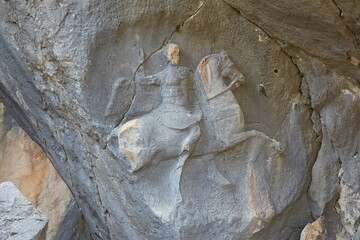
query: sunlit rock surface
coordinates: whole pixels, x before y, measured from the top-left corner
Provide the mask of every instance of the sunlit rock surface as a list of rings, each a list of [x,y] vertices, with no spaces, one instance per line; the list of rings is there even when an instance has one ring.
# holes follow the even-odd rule
[[[61,239],[68,238],[70,232],[72,234],[76,229],[81,217],[76,205],[68,188],[50,162],[40,147],[28,137],[28,136],[18,125],[1,103],[0,125],[1,129],[0,154],[0,182],[10,181],[15,184],[24,196],[31,202],[32,206],[42,212],[48,219],[46,235],[46,239]],[[66,229],[63,229],[64,222],[67,222]],[[4,192],[0,192],[0,195],[6,196]]]
[[[304,226],[321,218],[322,235],[325,239],[352,239],[359,235],[360,203],[359,187],[360,93],[359,5],[354,1],[294,1],[207,0],[201,1],[69,1],[60,3],[53,1],[15,1],[0,2],[0,93],[2,100],[16,120],[34,141],[40,145],[71,190],[94,239],[299,239]]]

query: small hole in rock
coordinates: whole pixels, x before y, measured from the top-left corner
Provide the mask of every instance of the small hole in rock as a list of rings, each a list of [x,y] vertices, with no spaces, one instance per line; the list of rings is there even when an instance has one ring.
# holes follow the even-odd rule
[[[276,69],[273,70],[275,71],[273,72],[278,73],[278,70]]]

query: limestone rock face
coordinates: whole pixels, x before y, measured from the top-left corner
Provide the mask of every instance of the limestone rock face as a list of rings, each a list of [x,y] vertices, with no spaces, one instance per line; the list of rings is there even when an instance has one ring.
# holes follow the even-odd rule
[[[355,1],[294,1],[207,0],[201,1],[136,1],[21,1],[16,0],[0,2],[0,96],[12,115],[33,140],[41,146],[71,190],[82,211],[92,237],[96,239],[299,239],[302,228],[320,218],[324,239],[351,239],[358,236],[360,214],[359,171],[359,92],[359,12]],[[303,232],[312,232],[309,226]]]
[[[27,135],[18,125],[10,115],[8,110],[0,103],[0,124],[1,130],[0,139],[0,182],[10,181],[15,184],[25,197],[31,202],[32,206],[39,210],[48,218],[48,222],[46,234],[46,239],[55,239],[55,236],[59,236],[62,239],[60,232],[66,231],[59,226],[65,221],[69,221],[67,214],[70,209],[74,212],[70,215],[76,215],[79,211],[76,207],[70,191],[48,159],[40,147],[30,139]],[[73,224],[68,224],[67,229],[71,233],[80,220],[80,215],[76,218],[72,219]]]
[[[38,211],[32,207],[31,203],[26,199],[16,187],[13,183],[9,182],[0,183],[0,239],[37,240],[45,239],[48,219]]]

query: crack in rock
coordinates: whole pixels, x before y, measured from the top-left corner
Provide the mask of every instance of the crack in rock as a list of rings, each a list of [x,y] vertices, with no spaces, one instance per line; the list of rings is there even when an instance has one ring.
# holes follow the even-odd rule
[[[237,8],[230,3],[226,2],[226,0],[222,0],[223,4],[224,3],[233,9],[242,17],[251,23],[259,29],[262,30],[265,35],[271,39],[276,40],[274,41],[278,42],[279,46],[284,52],[284,53],[290,57],[290,56],[282,46],[283,45],[290,45],[298,49],[299,49],[305,54],[320,61],[321,62],[325,65],[328,66],[328,65],[323,59],[308,52],[307,50],[297,46],[290,44],[284,40],[281,39],[277,37],[271,35],[266,31],[258,24],[247,17]],[[347,76],[340,72],[335,68],[332,68],[333,71],[342,76],[347,77]],[[345,26],[349,29],[349,31],[353,33],[353,31],[352,30],[348,28],[348,27],[344,22]],[[356,82],[352,81],[354,84],[358,84],[359,83],[358,81]],[[358,41],[357,40],[356,36],[355,39],[359,46],[360,46]],[[335,0],[331,0],[333,1]]]
[[[118,124],[116,124],[115,128],[119,126],[127,116],[129,111],[133,105],[137,94],[136,81],[136,76],[140,68],[155,54],[161,51],[167,44],[171,42],[174,36],[184,25],[189,19],[193,19],[200,11],[204,6],[207,3],[205,3],[201,1],[200,0],[198,8],[191,14],[183,20],[178,24],[177,24],[175,28],[168,37],[166,37],[158,48],[150,53],[137,67],[134,73],[132,79],[133,84],[134,82],[134,94],[133,94],[131,102],[129,106],[126,110],[123,117],[120,119]]]
[[[358,46],[360,46],[360,42],[357,38],[354,31],[352,30],[344,20],[343,17],[343,11],[335,0],[332,0],[333,3],[339,11],[339,16],[345,26],[350,32],[353,36]]]

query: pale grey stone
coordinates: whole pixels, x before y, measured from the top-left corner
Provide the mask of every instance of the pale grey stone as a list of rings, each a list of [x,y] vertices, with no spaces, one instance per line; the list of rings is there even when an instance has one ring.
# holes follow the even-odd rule
[[[312,106],[316,109],[320,117],[323,139],[321,143],[321,147],[312,171],[312,181],[309,190],[309,194],[312,212],[314,217],[322,216],[324,224],[325,236],[332,238],[338,237],[344,239],[351,239],[357,231],[359,216],[359,211],[357,206],[359,202],[358,196],[359,192],[358,185],[358,161],[357,156],[360,138],[357,118],[360,117],[358,108],[359,100],[359,88],[351,81],[334,71],[328,69],[326,65],[315,58],[309,57],[302,53],[296,61],[301,71],[305,73],[305,76],[309,84]]]
[[[7,239],[18,240],[40,240],[45,239],[48,220],[46,216],[42,215],[40,212],[33,208],[31,204],[21,193],[12,182],[4,182],[0,184],[0,239],[3,240]]]
[[[312,178],[309,190],[308,192],[312,211],[315,218],[320,217],[324,212],[326,204],[338,198],[340,189],[339,182],[338,173],[340,169],[340,162],[339,158],[333,148],[331,140],[326,131],[323,131],[323,138],[321,148],[318,153],[316,161],[312,169]]]
[[[197,86],[204,88],[195,92],[198,103],[193,103],[198,109],[194,108],[193,113],[181,114],[189,104],[186,85],[181,85],[179,80],[186,84],[189,78],[180,74],[187,70],[175,65],[169,57],[169,66],[158,74],[143,79],[148,84],[161,84],[159,89],[161,100],[157,108],[148,114],[129,121],[120,127],[119,138],[120,151],[125,155],[131,165],[131,170],[137,177],[133,186],[155,215],[167,223],[174,223],[182,239],[218,238],[222,239],[243,237],[250,238],[255,233],[267,228],[269,222],[283,211],[283,209],[298,198],[307,181],[306,172],[308,166],[305,162],[297,167],[299,172],[297,176],[287,174],[286,167],[296,166],[296,161],[292,162],[285,158],[283,145],[258,131],[245,131],[243,114],[232,92],[245,78],[236,68],[225,52],[220,53],[207,56],[201,60],[198,69],[201,83]],[[290,122],[292,130],[296,127],[302,128],[305,121],[299,122],[299,116],[309,116],[299,100],[294,100]],[[311,152],[304,151],[299,157],[314,159],[314,152],[316,145],[313,132],[309,128],[308,136],[304,139],[299,138],[297,141],[315,145],[304,147]],[[186,131],[189,126],[196,127],[201,119],[201,128],[197,128],[196,135]],[[298,190],[293,191],[291,182],[285,179],[297,181]],[[216,228],[205,231],[203,224],[207,226],[216,224]],[[231,219],[231,225],[224,233],[225,223]],[[279,233],[281,237],[286,237],[289,233]],[[188,145],[183,156],[184,144]],[[281,132],[276,135],[283,139]],[[174,116],[174,120],[164,124]],[[180,139],[190,140],[190,144]],[[197,193],[197,188],[203,190]],[[214,209],[209,212],[205,209]],[[198,180],[191,177],[197,176]],[[290,141],[296,141],[295,137]]]
[[[66,1],[14,1],[0,2],[0,96],[18,122],[45,151],[71,190],[82,211],[92,237],[96,239],[298,239],[305,225],[314,221],[311,217],[321,215],[324,227],[324,235],[332,239],[337,235],[351,238],[357,234],[359,214],[358,207],[358,148],[359,144],[358,107],[359,56],[356,3],[341,1],[237,1],[230,0],[184,1]],[[204,86],[204,72],[197,71],[202,58],[210,61],[205,67],[216,71],[208,74],[217,86]],[[170,42],[181,46],[180,59],[163,57]],[[134,142],[119,140],[119,134],[128,137],[143,136],[143,147]],[[175,91],[188,97],[187,102],[167,94],[166,83]],[[228,72],[220,73],[223,66],[235,69],[238,77],[229,76]],[[184,73],[187,84],[186,90],[177,83],[180,73]],[[122,148],[136,155],[134,163],[118,146],[130,144]]]
[[[360,228],[359,230],[360,227],[360,226],[359,226],[353,238],[353,240],[359,240],[360,238],[360,230],[359,232]]]

